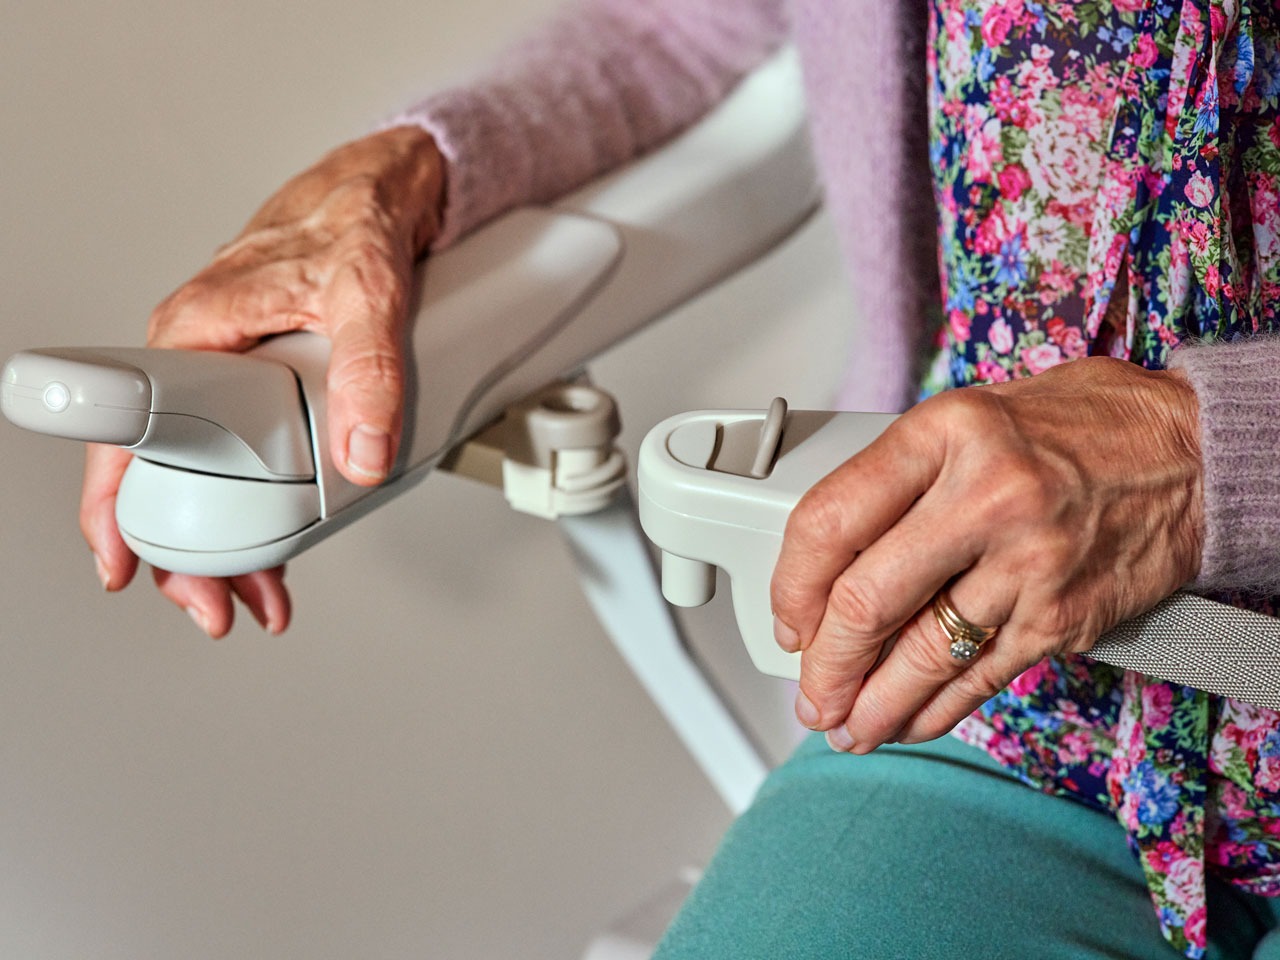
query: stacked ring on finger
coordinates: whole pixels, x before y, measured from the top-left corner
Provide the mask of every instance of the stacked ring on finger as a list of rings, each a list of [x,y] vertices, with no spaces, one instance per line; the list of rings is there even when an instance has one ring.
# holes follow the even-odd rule
[[[967,662],[977,656],[984,644],[995,636],[999,627],[985,627],[974,623],[961,616],[952,604],[948,591],[943,589],[935,596],[932,606],[933,612],[939,624],[950,640],[949,652],[954,659]]]

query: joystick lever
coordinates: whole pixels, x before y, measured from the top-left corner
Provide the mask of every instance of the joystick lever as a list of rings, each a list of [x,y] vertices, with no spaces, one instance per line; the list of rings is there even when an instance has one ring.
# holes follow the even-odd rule
[[[789,512],[805,491],[818,479],[877,437],[894,417],[880,414],[839,414],[827,411],[789,411],[785,400],[776,397],[766,411],[703,411],[675,416],[654,427],[642,443],[638,463],[640,520],[648,537],[661,549],[663,594],[673,605],[696,606],[710,601],[715,593],[716,567],[724,568],[731,581],[735,614],[751,659],[763,673],[792,678],[798,675],[798,656],[780,650],[773,639],[768,587]]]

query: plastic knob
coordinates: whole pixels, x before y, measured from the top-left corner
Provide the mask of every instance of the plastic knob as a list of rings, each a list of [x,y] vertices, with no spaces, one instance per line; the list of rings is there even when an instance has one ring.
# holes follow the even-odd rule
[[[661,580],[663,596],[674,605],[684,607],[695,607],[707,603],[714,597],[716,582],[716,567],[703,561],[693,560],[663,550],[661,557]]]

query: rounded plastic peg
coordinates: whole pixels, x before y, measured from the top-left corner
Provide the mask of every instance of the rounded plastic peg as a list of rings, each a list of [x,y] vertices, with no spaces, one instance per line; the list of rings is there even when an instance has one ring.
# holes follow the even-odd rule
[[[708,602],[714,597],[716,581],[716,567],[703,561],[693,560],[663,550],[661,557],[661,578],[663,595],[673,605],[685,607],[696,607]]]

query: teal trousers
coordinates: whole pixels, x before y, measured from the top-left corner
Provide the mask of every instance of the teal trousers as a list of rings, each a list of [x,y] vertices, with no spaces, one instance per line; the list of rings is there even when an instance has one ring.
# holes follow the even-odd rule
[[[752,807],[731,827],[700,884],[694,889],[654,956],[660,960],[784,960],[788,958],[1018,958],[1024,960],[1151,958],[1170,960],[1180,955],[1161,936],[1140,867],[1127,848],[1124,831],[1110,815],[1028,788],[979,750],[949,738],[918,746],[888,746],[864,757],[832,753],[816,735],[766,781]],[[1209,891],[1209,958],[1280,960],[1280,902],[1243,894],[1212,880]]]

